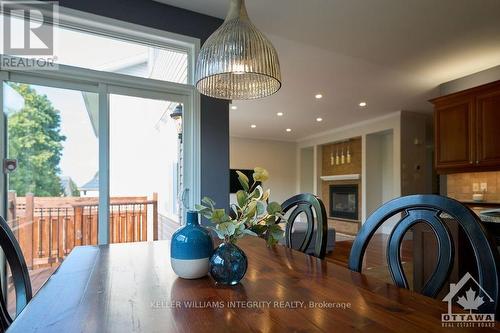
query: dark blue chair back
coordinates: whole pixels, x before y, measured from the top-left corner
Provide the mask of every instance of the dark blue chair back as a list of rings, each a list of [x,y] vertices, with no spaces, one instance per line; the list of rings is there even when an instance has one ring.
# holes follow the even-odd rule
[[[323,202],[313,194],[305,193],[291,197],[282,204],[283,213],[291,212],[287,220],[285,235],[285,242],[287,247],[298,249],[300,251],[305,253],[313,239],[313,232],[316,231],[316,236],[314,250],[314,256],[323,259],[326,252],[328,229],[327,223],[328,224],[326,211]],[[306,218],[307,228],[303,239],[299,247],[292,244],[292,228],[297,219],[302,213]]]
[[[432,274],[420,292],[427,296],[436,297],[449,277],[453,266],[454,256],[454,247],[450,231],[440,215],[444,213],[457,222],[464,232],[473,249],[477,265],[479,283],[486,292],[493,298],[494,302],[488,302],[481,307],[481,311],[485,313],[496,313],[499,295],[498,254],[493,238],[489,235],[477,215],[471,210],[459,202],[450,198],[436,195],[413,195],[395,199],[378,208],[367,220],[363,225],[352,246],[349,261],[349,269],[361,273],[364,254],[370,240],[378,228],[389,219],[398,215],[402,215],[392,231],[388,239],[387,255],[389,271],[395,284],[402,288],[408,288],[408,282],[401,263],[400,248],[404,236],[411,227],[418,223],[424,223],[429,226],[436,237],[439,251],[437,264]]]
[[[6,221],[0,215],[0,245],[4,253],[11,270],[13,281],[15,287],[16,301],[16,317],[20,313],[31,299],[32,297],[32,290],[27,266],[20,247],[14,235]],[[9,314],[5,301],[5,297],[2,293],[2,288],[0,288],[0,330],[4,331],[9,327],[13,320]]]

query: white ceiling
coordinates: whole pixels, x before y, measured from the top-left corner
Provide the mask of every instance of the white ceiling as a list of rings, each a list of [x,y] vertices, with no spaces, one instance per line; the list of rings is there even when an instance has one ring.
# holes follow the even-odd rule
[[[265,0],[246,0],[251,20],[269,37],[278,50],[282,69],[283,87],[276,95],[257,101],[235,102],[239,110],[231,110],[231,135],[235,136],[296,141],[317,133],[400,110],[431,111],[430,104],[426,101],[437,94],[437,86],[442,83],[495,66],[500,64],[500,0]],[[221,18],[225,16],[229,0],[155,0],[168,4]],[[362,111],[358,106],[359,101],[368,101],[368,107]],[[313,96],[320,91],[325,97],[317,102]],[[325,119],[321,124],[314,121],[318,117]],[[276,112],[284,112],[285,116],[278,118]],[[251,129],[250,124],[256,124],[257,128]],[[285,128],[291,128],[292,132],[286,133]]]

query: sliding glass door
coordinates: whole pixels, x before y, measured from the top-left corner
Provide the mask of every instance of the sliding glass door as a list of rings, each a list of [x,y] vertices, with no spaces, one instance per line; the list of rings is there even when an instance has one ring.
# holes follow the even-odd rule
[[[98,180],[94,179],[98,169],[99,143],[97,124],[93,120],[98,114],[98,95],[93,92],[66,89],[8,81],[3,84],[3,116],[6,141],[4,147],[6,154],[5,163],[8,167],[4,192],[7,194],[5,218],[17,238],[29,269],[34,293],[54,271],[74,246],[96,244],[98,223],[97,214],[99,199]],[[10,311],[15,308],[14,286],[9,282],[7,289]],[[84,189],[89,180],[93,180],[94,192],[88,192]]]
[[[183,117],[193,120],[189,112],[190,99],[178,94],[122,87],[97,82],[93,85],[63,82],[40,78],[13,74],[10,80],[3,80],[0,98],[3,104],[0,131],[1,141],[0,154],[4,167],[0,184],[0,194],[3,204],[2,213],[17,238],[28,266],[34,291],[38,290],[75,246],[168,239],[180,223],[183,206],[180,199],[186,184],[191,184],[193,177],[184,169],[193,170],[193,165],[183,166],[185,158],[192,164],[192,148],[185,149]],[[15,311],[14,286],[9,282],[5,287],[9,309]],[[11,281],[7,270],[7,281]]]
[[[182,130],[180,119],[181,115],[173,113],[182,109],[182,104],[163,100],[115,94],[110,94],[110,182],[109,186],[110,200],[110,239],[112,243],[119,242],[167,239],[179,222],[180,210],[178,196],[181,184],[182,170],[180,155],[182,148]]]

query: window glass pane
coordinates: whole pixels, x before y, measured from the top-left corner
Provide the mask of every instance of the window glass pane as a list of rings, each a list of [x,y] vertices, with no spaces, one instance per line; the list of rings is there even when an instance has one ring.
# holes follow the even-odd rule
[[[7,122],[7,157],[17,162],[17,169],[8,175],[8,198],[7,221],[18,240],[29,270],[33,289],[35,293],[76,245],[97,244],[98,176],[98,129],[95,120],[98,116],[98,97],[96,93],[11,82],[3,84],[5,98],[3,108]],[[8,305],[10,312],[14,313],[15,305],[14,288],[9,276],[8,295]]]
[[[188,83],[188,55],[186,51],[172,48],[162,48],[95,34],[78,30],[69,29],[58,26],[55,29],[55,49],[56,63],[95,70],[124,74],[141,77],[186,84]],[[20,40],[24,34],[22,20],[13,16],[11,38]]]
[[[178,104],[166,101],[112,94],[110,98],[110,195],[111,199],[110,216],[111,229],[110,238],[112,243],[123,242],[152,240],[153,230],[158,230],[158,239],[168,239],[179,223],[179,206],[178,193],[181,186],[182,168],[180,159],[182,146],[181,142],[182,128],[179,119],[174,119],[170,116]]]

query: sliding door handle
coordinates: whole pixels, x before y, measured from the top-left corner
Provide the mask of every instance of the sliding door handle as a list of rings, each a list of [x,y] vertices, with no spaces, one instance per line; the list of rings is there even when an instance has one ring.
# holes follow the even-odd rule
[[[179,202],[183,209],[189,209],[189,196],[187,195],[189,192],[189,188],[184,188],[179,194],[178,198]]]
[[[18,163],[17,159],[4,159],[3,162],[3,172],[6,174],[14,172],[17,168]]]

